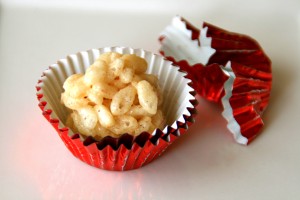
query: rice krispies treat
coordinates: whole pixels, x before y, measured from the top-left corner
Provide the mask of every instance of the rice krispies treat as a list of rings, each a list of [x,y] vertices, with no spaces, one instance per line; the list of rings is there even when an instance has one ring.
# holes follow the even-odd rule
[[[74,131],[82,134],[86,136],[92,136],[98,140],[106,136],[118,137],[125,133],[135,136],[143,132],[151,132],[158,128],[162,129],[166,123],[161,109],[162,99],[162,95],[159,86],[157,76],[150,74],[145,74],[147,67],[147,62],[142,58],[133,54],[121,54],[113,52],[109,52],[101,55],[86,71],[85,74],[75,74],[71,76],[64,82],[63,87],[65,91],[61,95],[61,101],[66,107],[70,109],[70,113],[65,124]]]

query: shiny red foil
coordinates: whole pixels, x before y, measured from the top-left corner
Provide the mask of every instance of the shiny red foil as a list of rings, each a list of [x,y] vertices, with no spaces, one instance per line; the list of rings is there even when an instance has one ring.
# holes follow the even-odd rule
[[[197,100],[192,100],[191,103],[194,107],[188,109],[190,113],[190,116],[183,116],[185,120],[185,123],[177,122],[177,128],[175,129],[167,125],[167,134],[164,133],[159,129],[152,135],[146,132],[142,133],[138,136],[134,137],[128,134],[124,134],[119,138],[113,138],[108,136],[99,141],[97,141],[90,137],[82,139],[79,134],[70,135],[68,127],[58,128],[59,120],[51,118],[52,110],[46,110],[45,107],[48,103],[42,100],[43,94],[38,94],[37,97],[39,101],[39,106],[44,116],[48,121],[53,126],[65,145],[73,155],[82,161],[92,166],[106,170],[119,171],[131,170],[139,168],[149,163],[159,157],[177,138],[186,133],[187,127],[194,122],[194,117],[196,113],[195,107],[197,104]],[[41,90],[40,86],[36,86],[37,91]],[[197,93],[191,92],[194,96]]]
[[[208,100],[222,104],[221,100],[224,96],[224,85],[229,77],[222,69],[230,60],[231,67],[235,77],[232,90],[232,95],[229,100],[233,113],[234,118],[240,126],[242,135],[248,139],[248,143],[252,141],[258,134],[263,126],[262,114],[269,103],[272,81],[271,61],[256,41],[250,37],[242,34],[230,32],[215,26],[204,22],[202,28],[207,27],[207,37],[212,38],[211,47],[217,51],[210,57],[206,67],[199,63],[192,66],[185,60],[175,60],[171,54],[165,57],[179,66],[184,71],[188,73],[187,77],[193,81],[194,87],[198,94]],[[201,45],[199,40],[200,30],[183,18],[180,19],[184,22],[187,30],[193,31],[190,40],[198,40],[199,47]],[[162,43],[166,36],[161,35],[159,39]],[[162,50],[160,54],[165,55]]]

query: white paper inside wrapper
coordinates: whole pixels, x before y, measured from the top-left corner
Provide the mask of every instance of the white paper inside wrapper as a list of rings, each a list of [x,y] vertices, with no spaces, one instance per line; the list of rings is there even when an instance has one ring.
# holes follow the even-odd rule
[[[248,139],[241,134],[241,128],[237,121],[235,120],[232,107],[231,107],[229,99],[230,99],[232,95],[232,91],[234,80],[236,77],[231,67],[231,63],[230,61],[224,66],[226,67],[222,67],[223,72],[228,75],[228,78],[224,86],[225,95],[221,99],[224,109],[222,113],[222,115],[228,122],[227,127],[232,133],[234,137],[234,138],[238,143],[246,145],[248,143]]]
[[[192,40],[192,31],[187,29],[186,26],[187,26],[180,16],[177,16],[172,19],[172,23],[168,26],[165,29],[161,34],[166,37],[162,41],[161,51],[164,51],[165,56],[169,56],[173,57],[176,61],[185,60],[191,65],[194,65],[198,63],[205,65],[207,64],[210,58],[216,51],[216,50],[211,47],[212,38],[207,37],[207,32],[208,28],[206,27],[200,29],[200,35],[199,40]],[[199,44],[200,41],[200,46]]]
[[[141,49],[136,49],[121,47],[107,47],[109,48],[94,49],[87,51],[80,52],[76,54],[70,55],[63,59],[60,59],[56,64],[50,65],[49,69],[44,72],[44,76],[41,78],[42,82],[40,84],[41,90],[37,93],[43,93],[43,97],[40,101],[46,101],[47,103],[45,110],[49,109],[52,110],[51,117],[59,119],[59,128],[65,127],[62,122],[65,122],[68,114],[68,109],[63,105],[62,105],[60,100],[63,90],[62,86],[65,80],[71,75],[77,73],[85,73],[85,70],[98,58],[100,54],[107,52],[117,52],[123,54],[135,54],[143,58],[145,58],[148,63],[148,68],[146,73],[150,73],[158,76],[160,86],[162,90],[164,102],[163,101],[162,109],[166,118],[166,125],[168,125],[175,129],[177,128],[176,121],[186,122],[182,115],[190,116],[190,112],[186,109],[195,107],[189,101],[195,99],[195,97],[189,93],[195,91],[188,85],[191,81],[183,76],[187,75],[183,72],[179,72],[179,68],[163,58],[163,57]],[[162,131],[167,134],[167,127]]]

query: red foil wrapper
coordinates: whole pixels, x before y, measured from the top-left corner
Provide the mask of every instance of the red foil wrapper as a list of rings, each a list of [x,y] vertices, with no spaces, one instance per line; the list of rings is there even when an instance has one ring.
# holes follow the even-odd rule
[[[182,17],[176,16],[173,19],[171,24],[165,28],[160,37],[161,46],[160,53],[176,64],[184,71],[188,73],[188,77],[193,81],[194,87],[198,94],[209,100],[222,104],[224,109],[223,114],[224,118],[228,121],[227,127],[233,134],[236,141],[241,144],[247,144],[253,140],[259,133],[263,125],[262,115],[269,102],[272,81],[271,64],[270,60],[256,41],[248,36],[241,34],[230,32],[205,22],[198,29]]]
[[[66,146],[75,157],[92,166],[106,170],[123,171],[139,168],[151,162],[161,155],[177,138],[186,133],[187,128],[194,122],[194,116],[196,112],[195,106],[197,102],[195,98],[195,92],[191,85],[191,80],[185,78],[186,73],[180,72],[178,67],[174,65],[161,56],[139,49],[135,49],[120,47],[94,49],[67,56],[67,57],[50,66],[43,74],[36,87],[39,106],[44,116],[54,128]],[[114,52],[135,54],[144,58],[148,61],[149,66],[147,72],[158,75],[160,85],[163,91],[164,99],[168,99],[163,105],[163,111],[165,111],[167,124],[163,130],[157,129],[152,133],[144,132],[135,137],[125,133],[119,138],[115,138],[108,136],[98,141],[91,137],[85,137],[79,133],[75,133],[69,128],[64,125],[68,112],[66,108],[60,103],[60,95],[63,91],[62,87],[64,80],[72,74],[79,73],[84,73],[86,68],[90,66],[99,55],[106,52]],[[167,102],[175,102],[173,106]]]

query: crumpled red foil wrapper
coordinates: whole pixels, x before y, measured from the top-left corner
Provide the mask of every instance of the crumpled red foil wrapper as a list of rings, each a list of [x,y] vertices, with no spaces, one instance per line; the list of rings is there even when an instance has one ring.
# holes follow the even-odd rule
[[[271,62],[258,43],[250,37],[242,34],[230,32],[205,22],[198,29],[182,17],[176,15],[170,25],[165,28],[160,37],[161,46],[160,53],[176,64],[184,71],[188,73],[188,77],[193,81],[195,89],[199,95],[209,100],[222,104],[224,109],[223,115],[228,122],[227,128],[232,132],[235,139],[238,143],[247,144],[251,142],[260,132],[263,126],[262,116],[269,102],[272,82]]]
[[[194,117],[196,113],[195,107],[197,104],[195,97],[196,93],[191,86],[192,82],[186,78],[183,84],[187,84],[185,89],[189,95],[188,101],[182,115],[179,116],[172,125],[168,125],[162,130],[158,129],[153,133],[144,132],[135,137],[128,134],[124,134],[119,138],[115,138],[108,136],[98,141],[91,137],[84,137],[78,133],[73,133],[72,130],[65,126],[62,119],[66,117],[65,108],[59,103],[62,90],[62,85],[65,79],[71,74],[83,72],[90,64],[91,57],[97,58],[99,54],[111,51],[122,53],[133,53],[149,59],[153,61],[152,63],[158,66],[171,65],[174,73],[170,76],[171,78],[175,74],[181,73],[183,79],[186,74],[179,72],[178,66],[173,66],[171,62],[166,60],[161,56],[139,49],[134,49],[122,47],[94,49],[86,52],[81,52],[75,55],[71,55],[64,59],[59,60],[56,64],[51,65],[43,74],[36,87],[39,106],[43,115],[54,128],[66,146],[75,157],[90,165],[101,169],[117,171],[122,171],[136,169],[141,167],[149,163],[157,158],[178,138],[185,133],[188,128],[194,121]],[[178,91],[179,94],[183,91]]]

